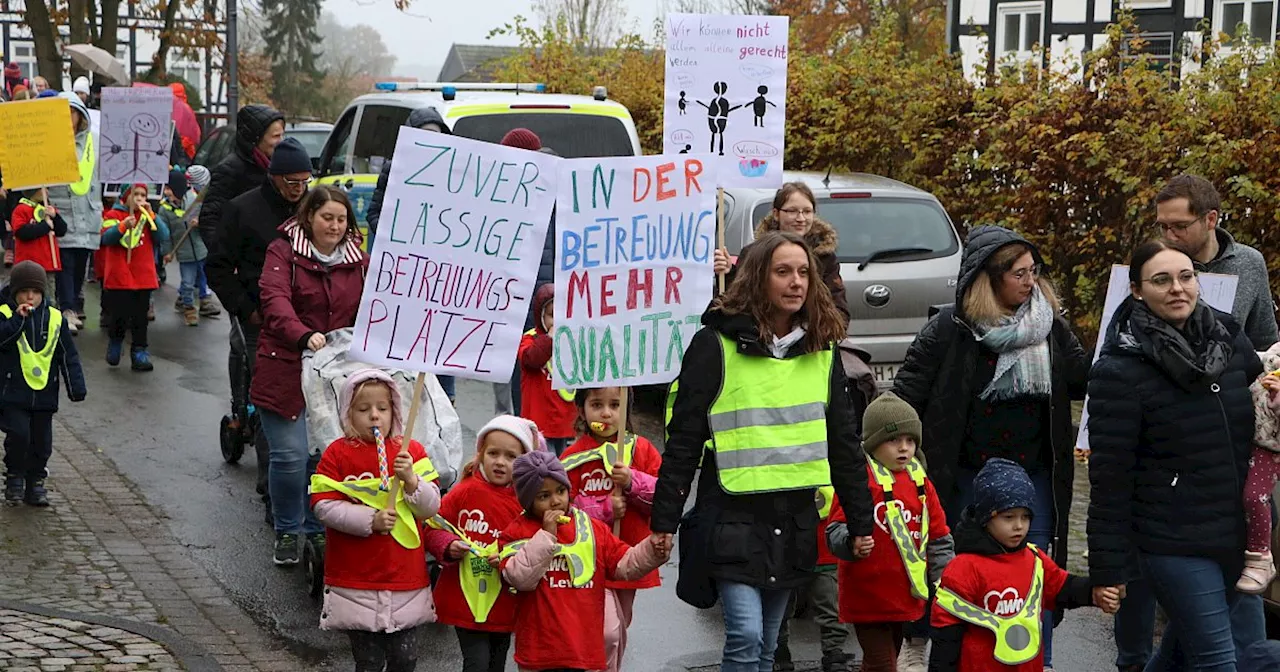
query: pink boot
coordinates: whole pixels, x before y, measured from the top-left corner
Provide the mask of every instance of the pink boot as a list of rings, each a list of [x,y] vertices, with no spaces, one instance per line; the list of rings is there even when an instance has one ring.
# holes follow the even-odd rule
[[[1244,568],[1236,587],[1237,591],[1248,594],[1262,594],[1276,575],[1276,571],[1271,553],[1246,551]]]

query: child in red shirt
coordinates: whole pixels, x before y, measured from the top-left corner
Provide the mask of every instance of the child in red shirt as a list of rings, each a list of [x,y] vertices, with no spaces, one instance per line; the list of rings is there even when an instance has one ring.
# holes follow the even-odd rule
[[[326,447],[311,481],[311,502],[318,520],[326,526],[324,575],[325,586],[320,625],[323,630],[347,630],[357,671],[382,670],[385,661],[387,671],[410,670],[416,665],[418,626],[436,620],[419,521],[435,516],[441,500],[435,472],[422,445],[414,441],[404,447],[400,394],[391,377],[377,369],[364,369],[351,374],[339,394],[339,407],[345,436]],[[392,475],[401,483],[393,506],[388,500]]]
[[[578,414],[571,392],[552,390],[551,374],[553,342],[551,335],[553,324],[554,285],[548,282],[537,289],[533,299],[533,313],[535,317],[535,327],[524,334],[518,348],[518,361],[521,368],[521,404],[520,415],[535,422],[552,450],[559,456],[564,452],[569,442],[575,437],[574,424]]]
[[[131,368],[135,371],[150,371],[154,368],[147,349],[148,313],[150,294],[159,284],[155,261],[155,250],[169,239],[167,225],[156,218],[148,203],[148,186],[138,183],[121,195],[121,203],[105,213],[101,238],[103,308],[110,318],[106,359],[109,365],[116,366],[120,361],[126,331],[131,331]]]
[[[504,559],[501,564],[503,577],[520,592],[515,625],[515,661],[522,670],[603,670],[607,665],[604,647],[605,581],[637,580],[662,564],[670,554],[670,544],[655,534],[632,548],[613,535],[607,525],[570,506],[570,482],[562,464],[551,452],[536,451],[517,458],[514,469],[516,492],[524,511],[502,533]]]
[[[434,529],[429,529],[426,536],[427,550],[444,564],[434,591],[438,621],[455,627],[464,660],[464,670],[504,671],[514,626],[516,598],[503,587],[496,568],[498,555],[497,544],[502,530],[522,512],[512,482],[513,464],[519,456],[542,448],[540,434],[531,421],[510,415],[496,417],[479,430],[475,457],[463,467],[462,478],[443,499],[438,518],[428,522]],[[468,582],[479,587],[481,579],[489,581],[495,593],[473,591],[470,601],[463,587],[463,572],[469,572]],[[436,524],[442,518],[445,525]]]
[[[621,455],[606,469],[602,446],[607,442],[616,449],[618,434],[617,424],[621,413],[621,387],[578,389],[575,399],[582,436],[561,456],[570,480],[573,506],[584,511],[593,518],[613,527],[622,541],[633,546],[641,543],[652,534],[649,522],[654,489],[661,464],[661,456],[648,440],[633,433],[628,435],[631,456]],[[631,624],[636,590],[657,587],[661,584],[658,572],[654,570],[636,581],[606,581],[605,644],[610,672],[618,671],[626,647],[626,630]]]
[[[875,527],[870,542],[850,544],[845,515],[837,503],[833,508],[830,525],[825,529],[829,547],[838,559],[839,621],[853,624],[863,653],[862,672],[897,672],[897,659],[902,645],[904,625],[923,617],[930,589],[954,555],[952,539],[940,501],[916,454],[923,426],[914,408],[891,393],[885,393],[868,406],[863,416],[864,450],[868,456],[867,477],[873,499]],[[901,524],[909,535],[901,549],[890,531]],[[904,557],[904,551],[913,558],[910,569]],[[926,512],[928,529],[923,530]]]
[[[994,457],[986,462],[974,480],[975,502],[965,509],[955,531],[956,557],[943,572],[932,613],[933,647],[930,657],[930,672],[990,672],[1001,671],[1040,672],[1044,669],[1040,630],[1043,611],[1095,605],[1110,614],[1118,610],[1120,597],[1118,587],[1090,587],[1089,578],[1070,575],[1055,564],[1047,553],[1026,543],[1035,491],[1023,467],[1009,460]],[[999,648],[994,632],[982,623],[1002,623],[1022,626]]]
[[[53,273],[62,271],[59,245],[56,239],[65,235],[68,226],[55,207],[43,205],[47,200],[44,187],[26,191],[11,214],[11,225],[15,239],[14,258],[15,264],[27,259],[36,262],[54,279]],[[47,292],[45,296],[53,296]]]

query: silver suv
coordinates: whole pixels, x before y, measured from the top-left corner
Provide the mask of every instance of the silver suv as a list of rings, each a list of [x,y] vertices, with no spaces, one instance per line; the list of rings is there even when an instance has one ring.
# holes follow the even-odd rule
[[[867,174],[825,174],[809,172],[785,172],[784,180],[805,182],[816,196],[818,215],[833,226],[839,235],[838,257],[845,286],[851,318],[848,332],[859,346],[870,352],[878,386],[889,388],[910,344],[928,319],[931,306],[953,302],[962,249],[954,227],[937,198],[924,191],[895,180]],[[771,211],[774,190],[748,189],[725,189],[726,245],[732,255],[754,239],[755,226]]]

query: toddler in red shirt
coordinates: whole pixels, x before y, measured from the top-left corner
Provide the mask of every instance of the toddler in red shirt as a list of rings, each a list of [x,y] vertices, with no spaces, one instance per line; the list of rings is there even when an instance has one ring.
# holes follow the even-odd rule
[[[521,455],[544,448],[537,428],[531,421],[511,415],[499,415],[481,428],[477,436],[475,457],[463,467],[461,479],[442,500],[439,516],[427,522],[431,527],[426,534],[427,550],[444,564],[434,591],[438,622],[454,626],[462,653],[464,670],[504,671],[514,627],[516,598],[504,589],[497,570],[499,537],[503,529],[523,511],[513,488],[513,464]]]
[[[622,412],[620,387],[579,389],[574,397],[582,436],[561,457],[570,480],[573,505],[595,519],[612,526],[622,541],[633,546],[644,542],[652,533],[649,527],[650,509],[662,457],[648,440],[633,433],[627,435],[626,449],[617,452],[618,422]],[[636,590],[660,586],[659,573],[655,570],[634,581],[606,581],[605,644],[609,672],[618,672],[626,647],[626,631],[631,623]]]
[[[60,248],[56,239],[65,236],[68,226],[55,207],[43,205],[47,200],[46,190],[41,188],[24,191],[22,197],[11,213],[11,225],[14,237],[14,263],[29,260],[36,262],[49,274],[50,279],[54,279],[53,273],[62,271]],[[53,297],[52,293],[46,290],[45,297]]]
[[[502,575],[520,593],[515,626],[515,660],[521,670],[604,670],[607,665],[604,642],[605,581],[634,581],[654,570],[669,558],[670,544],[655,534],[632,548],[617,538],[606,525],[571,506],[569,479],[560,461],[550,452],[537,451],[521,456],[514,464],[515,488],[524,512],[503,531]]]
[[[1110,614],[1118,610],[1120,597],[1118,587],[1091,587],[1088,577],[1073,576],[1057,566],[1046,552],[1026,543],[1036,490],[1023,467],[1005,458],[988,459],[974,480],[975,502],[964,510],[955,531],[956,557],[943,572],[932,613],[933,647],[930,657],[930,672],[1040,672],[1044,669],[1041,630],[1042,611],[1095,605]]]
[[[575,436],[574,425],[578,414],[573,401],[573,393],[566,390],[559,391],[552,389],[551,373],[553,345],[551,334],[553,323],[554,285],[548,282],[537,289],[532,300],[536,326],[524,334],[518,347],[518,361],[521,368],[521,404],[520,415],[535,422],[552,450],[559,456]]]
[[[351,374],[339,394],[339,407],[344,435],[325,449],[310,484],[311,502],[318,520],[326,526],[325,586],[320,625],[324,630],[345,630],[349,634],[356,672],[409,672],[416,666],[418,626],[436,620],[419,522],[436,515],[441,500],[435,472],[421,443],[403,444],[400,392],[391,377],[377,369],[364,369]],[[392,476],[401,483],[394,504],[389,501]]]
[[[940,501],[921,463],[915,458],[923,426],[914,408],[892,393],[884,393],[868,406],[863,417],[864,449],[868,457],[866,472],[873,498],[875,527],[869,542],[851,542],[844,513],[836,502],[826,532],[829,549],[838,559],[839,621],[853,624],[864,657],[861,668],[862,672],[897,672],[897,658],[902,645],[904,625],[923,617],[930,589],[954,555],[952,539]]]

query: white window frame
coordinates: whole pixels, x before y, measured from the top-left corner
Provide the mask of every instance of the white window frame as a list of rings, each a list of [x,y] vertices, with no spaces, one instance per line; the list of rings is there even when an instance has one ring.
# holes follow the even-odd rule
[[[1214,0],[1214,12],[1213,25],[1215,33],[1225,33],[1230,37],[1234,37],[1236,26],[1223,26],[1224,4],[1241,4],[1244,8],[1243,15],[1244,23],[1248,24],[1248,20],[1251,15],[1251,5],[1258,0]],[[1271,28],[1268,39],[1256,41],[1269,44],[1275,41],[1275,37],[1277,30],[1277,11],[1280,6],[1280,0],[1270,0],[1272,5],[1271,22]],[[1233,41],[1228,44],[1234,46]]]
[[[18,64],[22,71],[24,78],[32,79],[36,76],[37,68],[37,61],[34,50],[34,43],[23,41],[15,41],[11,43],[10,50],[13,52],[9,60]],[[20,53],[25,50],[25,54]]]
[[[1122,4],[1129,9],[1135,10],[1164,9],[1172,8],[1173,5],[1172,0],[1122,0]]]
[[[1030,2],[1023,2],[1001,3],[997,5],[996,48],[997,61],[1012,56],[1020,61],[1031,60],[1035,54],[1034,50],[1021,48],[1025,40],[1027,28],[1027,15],[1039,13],[1040,17],[1039,35],[1033,40],[1031,44],[1039,44],[1043,48],[1045,44],[1045,35],[1047,19],[1044,2],[1038,0]],[[1006,51],[1002,48],[1006,40],[1005,18],[1009,15],[1020,15],[1019,34],[1019,49],[1012,51]]]

